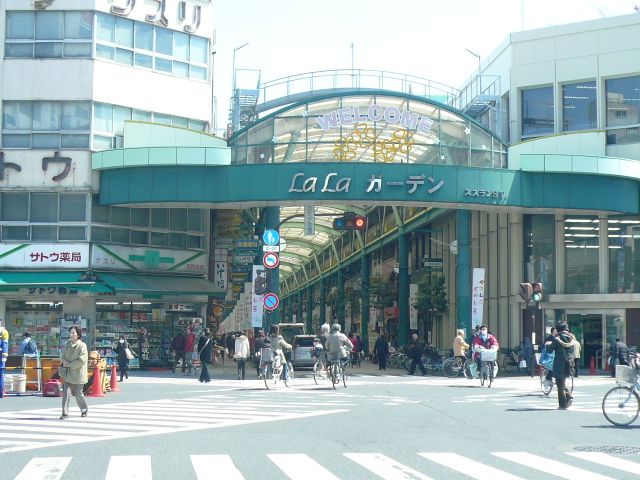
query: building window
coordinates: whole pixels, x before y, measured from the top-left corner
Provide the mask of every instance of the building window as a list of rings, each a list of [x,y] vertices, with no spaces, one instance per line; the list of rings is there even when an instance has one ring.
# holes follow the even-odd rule
[[[593,216],[583,216],[573,215],[564,219],[565,264],[565,293],[570,294],[599,293],[599,256],[600,244],[599,237],[600,231],[598,218]]]
[[[529,283],[536,282],[541,282],[548,293],[555,293],[555,219],[554,215],[525,215],[523,219],[524,235],[524,281]]]
[[[589,81],[572,84],[563,85],[562,89],[563,99],[563,131],[567,131],[595,129],[597,125],[597,102],[596,81]]]
[[[209,43],[208,39],[141,22],[129,20],[97,11],[96,34],[96,58],[147,69],[151,69],[171,75],[199,80],[207,81]]]
[[[629,77],[606,80],[605,84],[606,96],[606,112],[607,144],[621,144],[640,143],[640,76]]]
[[[640,217],[609,217],[608,222],[608,250],[609,272],[609,293],[640,293]]]
[[[90,114],[90,102],[73,101],[67,102],[33,101],[4,101],[3,106],[2,142],[3,148],[30,148],[34,149],[89,148]]]
[[[56,58],[81,57],[90,58],[92,54],[93,23],[94,13],[90,11],[41,11],[35,12],[7,11],[6,18],[5,58]]]
[[[521,93],[522,121],[522,138],[535,137],[547,134],[554,133],[554,115],[553,86],[522,90]]]
[[[206,131],[207,123],[202,121],[152,112],[143,111],[109,104],[94,103],[94,118],[93,123],[94,127],[93,144],[93,150],[105,150],[122,147],[124,131],[124,122],[130,120],[151,122],[193,129],[199,131]]]

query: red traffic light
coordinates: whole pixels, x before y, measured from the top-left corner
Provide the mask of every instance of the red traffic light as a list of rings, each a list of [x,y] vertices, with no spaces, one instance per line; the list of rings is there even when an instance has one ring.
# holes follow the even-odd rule
[[[343,216],[337,217],[333,220],[333,229],[338,230],[365,230],[367,225],[367,219],[365,216],[357,215],[352,212],[346,212]]]

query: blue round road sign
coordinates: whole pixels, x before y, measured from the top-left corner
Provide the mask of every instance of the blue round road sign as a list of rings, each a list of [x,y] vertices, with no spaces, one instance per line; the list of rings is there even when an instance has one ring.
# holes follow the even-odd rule
[[[278,296],[274,293],[269,293],[264,296],[263,302],[264,306],[266,309],[271,311],[276,309],[277,308],[279,304],[279,300]]]
[[[273,246],[278,244],[280,240],[280,236],[278,232],[276,230],[272,229],[268,229],[264,231],[263,236],[263,241],[266,245]]]

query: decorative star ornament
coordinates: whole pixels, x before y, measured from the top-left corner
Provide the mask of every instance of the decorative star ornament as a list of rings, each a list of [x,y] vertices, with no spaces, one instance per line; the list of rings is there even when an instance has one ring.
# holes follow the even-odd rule
[[[262,152],[259,157],[260,157],[261,160],[264,160],[265,156],[264,152],[263,154]]]
[[[309,113],[308,110],[304,110],[302,113],[302,117],[304,118],[308,117]]]
[[[444,161],[445,160],[445,156],[443,155],[441,155],[440,158],[441,161]]]
[[[437,136],[434,140],[435,145],[439,145],[440,143],[440,138],[438,137]]]
[[[465,133],[465,135],[469,135],[470,133],[470,129],[469,127],[465,127],[464,131]]]
[[[487,148],[485,144],[484,144],[481,146],[482,150],[486,150]]]
[[[277,136],[273,136],[272,139],[272,143],[277,144],[278,142],[278,138]]]

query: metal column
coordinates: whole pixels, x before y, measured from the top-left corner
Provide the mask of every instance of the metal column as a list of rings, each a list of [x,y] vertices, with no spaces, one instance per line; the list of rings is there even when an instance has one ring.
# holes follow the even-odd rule
[[[370,256],[363,253],[361,256],[361,305],[361,337],[365,353],[369,354],[369,343],[368,339],[370,314]]]
[[[398,261],[399,267],[398,290],[398,303],[399,313],[397,345],[408,345],[409,337],[409,285],[408,262],[408,234],[402,234],[398,236]]]
[[[465,330],[468,339],[473,332],[470,322],[471,316],[471,234],[471,213],[467,210],[456,210],[456,225],[458,245],[458,252],[456,258],[456,307],[457,311],[456,318],[456,328]]]

